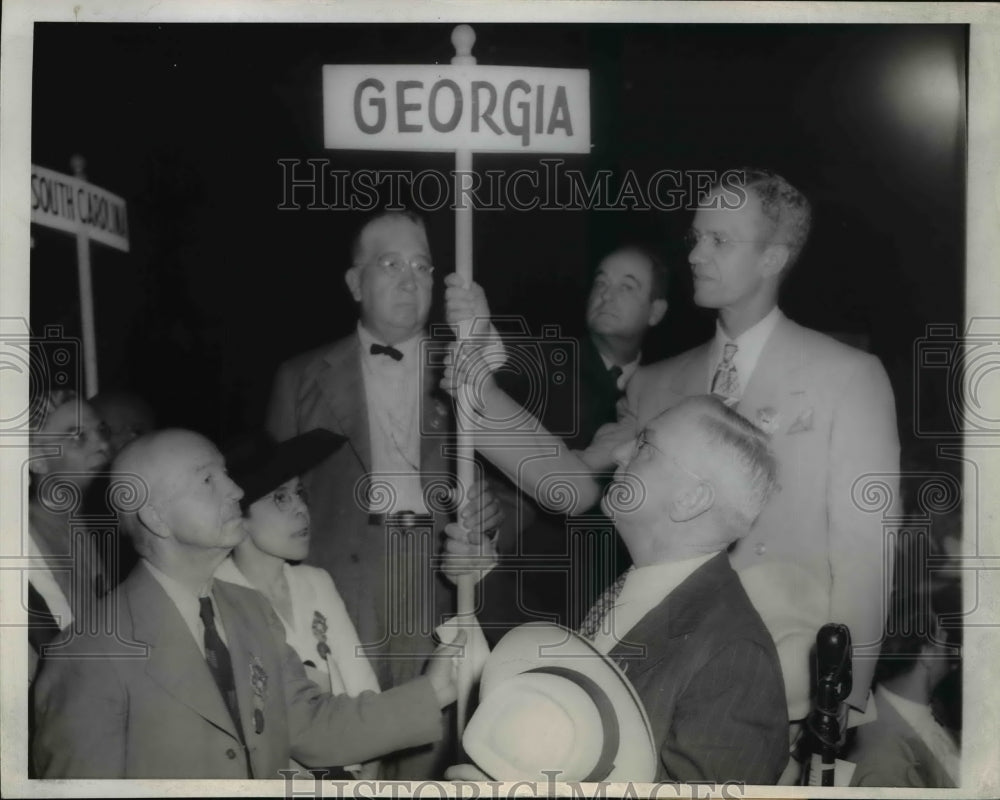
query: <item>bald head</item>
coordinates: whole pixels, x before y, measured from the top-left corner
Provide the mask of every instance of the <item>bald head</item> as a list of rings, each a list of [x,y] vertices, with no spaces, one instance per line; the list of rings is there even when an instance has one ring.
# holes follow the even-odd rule
[[[113,467],[118,480],[134,485],[133,506],[122,512],[123,525],[132,538],[139,554],[149,557],[152,548],[158,547],[220,550],[229,550],[243,538],[242,519],[238,503],[243,493],[227,476],[223,456],[212,442],[195,432],[177,429],[169,429],[145,435],[128,444],[116,458]]]

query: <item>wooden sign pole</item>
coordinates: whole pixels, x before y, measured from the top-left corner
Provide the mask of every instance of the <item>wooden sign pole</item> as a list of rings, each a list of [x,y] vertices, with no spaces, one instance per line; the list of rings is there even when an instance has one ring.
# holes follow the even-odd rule
[[[473,280],[473,209],[470,195],[464,182],[472,180],[472,152],[468,149],[458,149],[455,154],[454,188],[455,192],[455,270],[467,287]],[[474,450],[472,433],[464,428],[468,410],[462,407],[468,399],[464,392],[458,394],[459,410],[457,417],[457,475],[459,487],[467,489],[472,485],[474,477]],[[459,745],[467,722],[468,704],[473,684],[473,637],[468,635],[465,645],[465,658],[461,659],[458,680],[457,713],[457,730]],[[460,576],[457,585],[457,615],[459,626],[465,621],[474,622],[476,580],[472,574]],[[471,54],[476,35],[469,25],[459,25],[453,30],[451,40],[457,54],[450,60],[453,65],[474,65],[477,61]],[[473,320],[467,320],[459,324],[457,335],[458,343],[468,338],[472,331]]]
[[[98,393],[98,382],[96,344],[96,333],[91,266],[90,261],[90,238],[86,225],[81,221],[78,225],[76,233],[81,319],[84,361],[84,370],[86,397],[90,398]],[[80,155],[74,155],[71,159],[71,167],[75,176],[82,181],[86,181],[85,172],[85,159]]]

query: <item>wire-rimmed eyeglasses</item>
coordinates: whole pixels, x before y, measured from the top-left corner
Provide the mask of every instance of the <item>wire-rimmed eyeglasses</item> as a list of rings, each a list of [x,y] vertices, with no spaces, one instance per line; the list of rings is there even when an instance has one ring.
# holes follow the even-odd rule
[[[379,256],[371,262],[389,276],[396,278],[402,277],[408,268],[418,278],[426,280],[432,278],[434,267],[428,259],[419,256],[408,260],[398,253],[387,253]]]

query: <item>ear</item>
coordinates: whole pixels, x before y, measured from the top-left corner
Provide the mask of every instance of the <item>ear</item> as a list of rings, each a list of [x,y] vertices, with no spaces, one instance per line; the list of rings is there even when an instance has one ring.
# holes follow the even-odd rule
[[[652,301],[648,321],[648,326],[652,327],[658,324],[662,320],[668,309],[668,305],[666,299],[659,298]]]
[[[170,537],[170,530],[164,521],[158,509],[154,505],[147,503],[137,511],[137,517],[140,523],[148,530],[159,538],[164,539]]]
[[[360,303],[362,298],[361,295],[361,274],[360,276],[361,267],[353,266],[345,272],[345,281],[352,296],[355,301]]]
[[[787,265],[790,255],[790,251],[787,245],[778,243],[768,245],[762,255],[762,274],[766,277],[776,277],[780,275]]]
[[[714,504],[714,487],[706,481],[701,480],[694,487],[684,490],[677,495],[671,505],[669,514],[672,521],[677,522],[686,522],[690,521],[711,509]]]

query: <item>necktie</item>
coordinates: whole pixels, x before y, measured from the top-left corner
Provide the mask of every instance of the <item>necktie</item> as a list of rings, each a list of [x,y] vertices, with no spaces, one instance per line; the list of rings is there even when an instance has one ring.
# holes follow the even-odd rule
[[[395,361],[399,361],[403,359],[403,353],[397,349],[391,346],[386,346],[375,343],[372,343],[370,349],[370,353],[373,355],[387,355]]]
[[[733,359],[739,347],[734,343],[725,343],[723,355],[712,380],[711,393],[715,396],[720,398],[729,406],[735,405],[739,401],[740,387],[736,366]]]
[[[620,379],[623,373],[622,368],[618,365],[614,365],[607,370],[612,379],[617,392],[621,393],[622,389],[620,385]]]
[[[200,617],[204,625],[204,638],[205,658],[226,704],[241,742],[244,742],[230,655],[228,649],[222,640],[215,624],[212,603],[208,596],[199,597]]]
[[[630,568],[617,578],[615,582],[608,586],[594,604],[581,624],[579,630],[581,636],[592,641],[600,630],[604,619],[614,606],[624,586],[628,576],[634,568]]]

